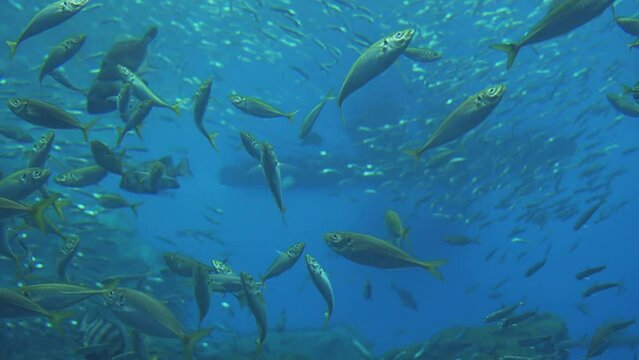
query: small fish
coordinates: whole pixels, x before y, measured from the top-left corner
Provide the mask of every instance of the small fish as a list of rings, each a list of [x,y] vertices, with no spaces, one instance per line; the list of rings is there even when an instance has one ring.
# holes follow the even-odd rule
[[[34,145],[32,151],[30,155],[29,162],[28,166],[32,168],[38,167],[42,168],[46,163],[55,138],[55,133],[52,131],[48,131],[42,135]]]
[[[137,217],[138,215],[138,208],[144,203],[140,202],[131,204],[125,199],[119,195],[114,193],[101,193],[99,194],[93,194],[94,198],[99,205],[104,208],[111,209],[130,208],[133,213]]]
[[[306,253],[305,258],[309,274],[315,286],[324,299],[327,305],[327,310],[324,315],[324,328],[327,327],[334,308],[334,296],[332,286],[328,275],[314,257]]]
[[[267,320],[266,304],[260,288],[260,284],[254,280],[252,276],[246,273],[242,272],[240,276],[243,293],[246,299],[249,308],[255,319],[259,334],[258,338],[256,340],[256,359],[261,355],[264,341],[266,337],[268,327]]]
[[[74,85],[67,77],[64,72],[59,69],[51,70],[48,75],[61,85],[65,87],[70,90],[74,91],[83,95],[87,96],[89,90],[81,88]]]
[[[315,123],[327,101],[336,99],[332,94],[332,90],[329,90],[325,97],[316,105],[310,111],[306,116],[303,121],[298,132],[298,138],[303,139],[310,133]]]
[[[573,231],[577,231],[587,223],[588,221],[603,204],[605,202],[602,200],[597,203],[588,209],[578,217],[578,218],[573,226]]]
[[[5,137],[20,143],[32,143],[34,140],[32,136],[25,130],[21,127],[6,125],[0,125],[0,134]]]
[[[505,52],[508,56],[507,69],[511,68],[518,54],[520,49],[526,46],[542,42],[568,33],[582,26],[597,17],[613,4],[614,0],[567,0],[553,2],[544,17],[530,29],[526,33],[522,39],[515,43],[507,43],[490,45],[493,49]]]
[[[205,112],[206,112],[211,93],[212,79],[208,79],[203,81],[193,98],[193,113],[196,126],[200,133],[205,136],[212,147],[217,151],[219,150],[215,141],[218,135],[218,132],[209,133],[204,127],[203,120]]]
[[[141,101],[151,100],[154,106],[165,108],[172,110],[176,115],[180,116],[180,110],[179,103],[170,106],[166,101],[163,100],[150,89],[143,80],[132,71],[123,65],[116,65],[123,81],[131,84],[132,86],[133,95]]]
[[[618,288],[618,293],[625,289],[623,282],[609,282],[607,283],[603,283],[595,284],[586,289],[582,293],[582,298],[586,298],[591,296],[602,291],[614,288]]]
[[[402,54],[406,57],[416,62],[425,63],[433,62],[441,59],[442,55],[441,53],[428,48],[406,48]]]
[[[159,337],[176,337],[181,340],[184,346],[184,359],[188,360],[192,359],[193,348],[200,340],[212,332],[212,328],[204,328],[189,334],[186,333],[177,319],[169,309],[161,302],[154,297],[133,289],[123,288],[117,288],[109,291],[103,292],[103,300],[117,318],[126,325],[147,335]]]
[[[582,270],[575,275],[576,280],[581,280],[585,279],[606,269],[608,267],[605,265],[600,265],[602,266],[598,266],[586,268]]]
[[[361,54],[351,67],[342,84],[337,99],[337,103],[341,119],[343,124],[346,122],[342,111],[342,105],[345,99],[390,67],[404,51],[412,40],[415,30],[411,29],[405,29],[391,34],[381,39],[372,45]]]
[[[8,108],[17,116],[31,124],[52,129],[80,129],[86,142],[88,141],[89,131],[93,126],[97,120],[92,121],[83,126],[77,119],[67,112],[51,104],[39,100],[22,98],[12,98],[7,101]]]
[[[240,95],[231,95],[227,97],[233,105],[238,109],[247,114],[262,118],[270,118],[285,117],[292,123],[294,123],[294,115],[298,112],[296,111],[286,113],[259,99]]]
[[[118,135],[116,142],[116,147],[120,145],[124,137],[128,131],[133,130],[140,136],[140,129],[143,122],[152,110],[154,106],[152,100],[145,100],[138,103],[128,118],[128,121],[123,129],[119,128],[117,129]]]
[[[485,316],[483,322],[487,323],[496,322],[501,320],[509,316],[522,306],[525,304],[524,300],[522,300],[517,303],[510,306],[505,306],[498,309]]]
[[[349,232],[334,232],[324,234],[324,238],[325,242],[330,248],[351,261],[361,264],[381,268],[391,268],[420,267],[425,269],[439,280],[443,281],[443,277],[438,270],[438,267],[447,263],[447,260],[424,261],[418,260],[397,247],[388,242],[368,235]]]
[[[6,43],[10,49],[10,58],[13,58],[19,45],[26,40],[43,32],[59,25],[66,21],[81,11],[90,0],[60,0],[46,6],[35,15],[30,20],[16,41],[7,41]]]
[[[401,219],[398,213],[393,210],[387,210],[384,216],[384,221],[387,227],[389,234],[392,238],[396,246],[400,246],[401,241],[405,242],[411,252],[412,252],[412,246],[407,238],[408,234],[410,230],[410,227],[404,227],[402,223]]]
[[[80,34],[65,40],[50,51],[41,67],[39,78],[40,85],[46,75],[50,73],[57,68],[63,65],[70,60],[80,51],[86,40],[87,36],[84,34]]]
[[[75,169],[59,175],[54,178],[54,181],[58,184],[67,187],[85,187],[97,184],[107,176],[108,172],[100,166],[94,165]]]
[[[72,260],[76,254],[80,243],[80,238],[76,235],[72,235],[64,238],[64,243],[58,254],[56,261],[56,270],[58,277],[61,281],[70,282],[67,274],[67,269]]]
[[[515,326],[520,324],[520,323],[537,315],[537,312],[538,311],[535,310],[531,311],[525,312],[521,314],[508,317],[505,318],[499,321],[498,325],[500,329],[504,329],[511,326]]]
[[[242,144],[245,149],[250,156],[259,161],[261,161],[261,143],[250,133],[246,131],[240,131],[240,136]]]
[[[90,142],[92,154],[97,165],[101,167],[111,173],[121,175],[124,173],[123,166],[122,156],[116,154],[111,151],[107,145],[102,142],[97,140],[94,140]]]
[[[229,275],[234,273],[233,269],[227,264],[225,262],[214,259],[210,262],[212,263],[212,267],[215,273],[218,274],[224,274]]]
[[[282,184],[280,168],[278,160],[273,148],[269,143],[265,142],[261,144],[261,154],[260,163],[265,177],[278,208],[279,208],[284,225],[286,226],[286,222],[284,216],[286,209],[283,204],[282,193]]]
[[[8,198],[15,201],[19,201],[24,199],[43,186],[47,181],[51,173],[49,169],[37,168],[30,168],[22,169],[8,175],[0,180],[0,197]]]
[[[290,269],[297,261],[304,250],[305,246],[304,242],[300,242],[290,246],[285,252],[278,252],[278,256],[271,265],[264,276],[260,277],[263,284],[266,280],[277,276]]]
[[[629,17],[623,17],[617,16],[615,7],[614,2],[611,7],[613,13],[613,17],[617,25],[625,32],[630,35],[639,36],[639,18]]]
[[[482,123],[492,112],[500,102],[506,90],[506,85],[499,85],[487,88],[469,97],[452,112],[446,118],[438,127],[425,144],[416,149],[405,150],[402,152],[413,157],[416,165],[422,153],[455,140],[461,137]]]
[[[547,260],[547,256],[546,255],[543,259],[535,263],[528,268],[525,273],[525,277],[530,277],[536,273],[545,265]]]
[[[411,292],[406,289],[398,287],[393,283],[391,285],[391,289],[397,294],[401,301],[404,306],[414,311],[418,311],[418,305],[416,300],[414,296]]]
[[[194,294],[198,308],[199,312],[199,325],[202,321],[209,311],[211,299],[211,292],[208,284],[209,280],[208,268],[202,265],[194,266],[193,273],[193,278]]]

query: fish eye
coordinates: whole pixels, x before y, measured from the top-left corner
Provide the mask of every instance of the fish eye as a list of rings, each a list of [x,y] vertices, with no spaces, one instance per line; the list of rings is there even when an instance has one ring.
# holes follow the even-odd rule
[[[340,236],[338,234],[334,233],[335,234],[331,234],[331,237],[330,235],[332,241],[337,242],[340,240]]]
[[[10,101],[9,99],[9,104],[14,107],[19,107],[21,104],[22,103],[21,100],[17,99],[11,99]]]
[[[39,179],[42,175],[42,171],[38,170],[36,170],[33,172],[33,176],[35,179]]]
[[[112,290],[108,292],[108,296],[111,297],[115,297],[116,294],[114,290]]]
[[[401,39],[403,35],[403,32],[398,32],[395,34],[395,38],[397,39]]]

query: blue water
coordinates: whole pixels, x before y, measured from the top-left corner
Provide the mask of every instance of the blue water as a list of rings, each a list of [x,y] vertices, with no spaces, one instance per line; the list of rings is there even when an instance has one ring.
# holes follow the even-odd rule
[[[511,70],[506,71],[504,54],[490,49],[488,44],[517,39],[544,14],[544,1],[485,1],[473,15],[475,1],[359,1],[375,14],[374,24],[348,17],[355,11],[343,7],[341,15],[324,11],[320,1],[267,2],[294,9],[307,37],[293,48],[258,35],[260,27],[291,39],[271,23],[291,25],[284,16],[246,0],[260,11],[260,23],[237,7],[231,13],[226,1],[144,1],[128,2],[104,0],[103,7],[80,14],[59,27],[24,42],[14,60],[0,59],[1,90],[15,89],[21,97],[51,97],[64,108],[84,111],[84,98],[55,85],[38,88],[36,70],[50,46],[78,32],[87,32],[88,40],[78,57],[64,67],[72,81],[86,87],[92,80],[101,60],[85,57],[107,49],[125,34],[141,35],[150,24],[157,24],[160,33],[150,47],[147,62],[153,70],[144,75],[150,86],[170,102],[185,99],[182,116],[155,109],[143,129],[144,143],[129,133],[124,146],[145,146],[148,153],[128,153],[136,162],[167,156],[188,157],[195,177],[180,180],[181,189],[153,196],[122,193],[130,202],[145,201],[134,224],[138,237],[127,241],[148,246],[152,253],[140,254],[154,271],[162,268],[161,252],[178,250],[208,264],[212,258],[228,259],[233,268],[256,275],[263,273],[279,251],[298,241],[306,242],[306,252],[316,257],[332,279],[336,305],[330,326],[349,325],[372,341],[374,354],[423,341],[440,330],[453,326],[480,326],[485,315],[499,307],[525,298],[528,308],[557,314],[565,320],[572,338],[590,335],[608,320],[630,319],[637,316],[639,253],[635,225],[639,213],[637,153],[622,157],[622,151],[637,145],[638,120],[615,113],[604,94],[619,91],[621,83],[632,84],[637,80],[637,53],[626,48],[632,38],[613,25],[610,10],[571,34],[522,50]],[[567,139],[582,129],[594,137],[578,136],[575,151],[561,158],[562,193],[551,187],[537,188],[523,199],[512,198],[513,210],[496,210],[495,205],[510,194],[514,184],[538,181],[495,169],[451,167],[450,179],[460,174],[498,185],[478,198],[438,182],[419,181],[418,172],[404,178],[394,169],[369,183],[361,176],[341,187],[314,188],[294,185],[284,190],[286,228],[265,182],[259,186],[232,186],[220,183],[219,174],[224,167],[248,162],[249,156],[239,146],[239,130],[247,130],[273,145],[281,163],[295,167],[297,161],[322,157],[321,150],[359,165],[380,168],[402,161],[405,171],[414,171],[398,148],[423,141],[434,128],[422,125],[426,118],[438,123],[469,95],[498,82],[508,85],[507,93],[495,112],[466,140],[477,148],[482,135],[481,153],[459,154],[473,159],[499,156],[508,161],[508,154],[491,152],[491,144],[516,132],[524,139],[543,130],[548,137]],[[327,29],[327,25],[345,25],[374,41],[398,29],[414,26],[419,30],[411,45],[432,47],[445,55],[438,63],[418,64],[401,57],[394,66],[344,102],[347,127],[341,125],[334,101],[327,104],[314,129],[323,139],[321,146],[299,145],[297,128],[283,119],[256,119],[234,109],[225,97],[234,92],[262,98],[287,111],[300,109],[296,123],[332,88],[336,91],[358,54],[348,48],[350,35]],[[409,227],[416,258],[449,260],[441,270],[446,279],[442,284],[420,269],[383,270],[357,265],[337,255],[324,244],[321,236],[328,231],[357,231],[386,239],[384,212],[394,208]],[[565,221],[551,217],[543,227],[515,219],[535,199],[550,204],[562,199],[578,206],[579,214],[586,209],[585,200],[594,194],[571,193],[585,185],[577,165],[586,154],[585,145],[599,141],[595,151],[610,147],[601,163],[607,171],[624,170],[610,185],[603,212],[626,200],[628,204],[603,222],[590,222],[578,232],[571,230],[577,215]],[[291,271],[271,280],[264,292],[272,325],[285,308],[288,328],[321,328],[325,305],[300,261]],[[208,131],[219,131],[217,154],[193,126],[189,102],[198,85],[185,80],[214,77],[212,97],[205,120]],[[576,282],[574,274],[586,266],[608,264],[599,281],[625,281],[625,292],[606,291],[585,300],[591,315],[582,315],[573,305],[582,302],[581,291],[595,280]],[[0,24],[4,40],[11,39],[45,1],[3,3]],[[231,320],[219,304],[232,298],[214,294],[211,310],[204,324],[229,323],[241,333],[252,333],[256,326],[250,312],[239,310]],[[214,232],[227,246],[174,236],[179,229],[211,229],[201,215],[208,205],[225,209]],[[312,41],[311,36],[340,49],[343,53],[327,75],[317,65],[334,59]],[[442,235],[463,234],[481,239],[482,246],[452,247],[441,241]],[[418,313],[402,306],[390,283],[411,290],[420,305]],[[531,278],[523,277],[528,266],[542,258],[550,244],[547,264]],[[526,227],[522,236],[533,245],[511,244],[508,234],[516,225]],[[614,348],[601,355],[602,359],[630,359],[634,350]],[[466,218],[478,213],[496,221],[486,228],[453,216],[459,214]],[[617,1],[617,13],[630,16],[639,12],[636,1]],[[442,201],[421,207],[415,216],[408,218],[416,201],[429,193]],[[119,191],[117,177],[111,175],[91,191]],[[489,289],[502,279],[510,279],[500,290],[502,298],[492,300]],[[115,133],[98,130],[91,137],[113,144]],[[418,120],[388,132],[378,128],[384,124],[396,124],[402,119]],[[114,113],[100,116],[99,125],[121,124]],[[363,300],[362,291],[367,278],[373,285],[372,301]],[[193,315],[187,328],[196,327],[197,310],[191,298],[186,303]],[[359,145],[365,138],[374,136],[379,150]],[[79,132],[58,132],[61,139],[81,140]],[[307,82],[289,67],[303,67],[310,77]],[[573,349],[570,359],[583,359],[585,348]],[[5,110],[1,122],[15,124],[16,118]],[[87,154],[77,147],[55,156]],[[173,238],[175,247],[156,239],[157,235]],[[494,247],[499,249],[489,262],[483,258]],[[392,188],[401,190],[405,198],[398,202]],[[83,123],[95,117],[83,112],[79,117]],[[553,177],[547,166],[537,176]],[[529,251],[518,263],[515,258],[527,247]],[[477,282],[477,290],[467,295],[466,289]],[[497,260],[506,250],[508,256],[502,265]],[[118,18],[117,23],[99,24],[109,18]],[[362,125],[373,128],[369,133],[356,129]],[[636,325],[624,335],[638,335]],[[568,251],[576,240],[580,243],[574,252]],[[526,152],[532,160],[537,152],[531,149]],[[5,159],[7,170],[16,167]],[[269,51],[278,56],[269,62]],[[43,129],[32,127],[34,136]],[[343,167],[340,176],[349,176]]]

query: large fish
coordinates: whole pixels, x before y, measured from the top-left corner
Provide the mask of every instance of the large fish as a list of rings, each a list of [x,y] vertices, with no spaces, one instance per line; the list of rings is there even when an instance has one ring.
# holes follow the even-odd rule
[[[257,346],[256,355],[257,359],[261,354],[268,326],[267,321],[266,303],[260,289],[260,283],[256,282],[249,274],[242,272],[240,275],[243,292],[249,307],[255,319],[257,326],[258,326],[259,336],[256,342]]]
[[[314,284],[324,299],[327,305],[327,310],[324,315],[325,319],[324,323],[324,327],[327,326],[333,311],[334,305],[334,297],[331,282],[326,272],[313,256],[306,254],[305,259],[307,265],[307,269]]]
[[[518,42],[514,43],[492,44],[491,48],[501,51],[506,52],[508,56],[507,69],[511,68],[520,49],[526,46],[545,41],[568,33],[580,27],[600,15],[606,9],[612,5],[615,0],[566,0],[562,1],[554,1],[545,16],[528,31]]]
[[[351,67],[342,84],[337,100],[341,119],[344,124],[345,120],[342,111],[342,104],[346,98],[391,66],[404,51],[407,47],[415,34],[415,30],[411,29],[406,29],[389,35],[381,39],[372,45],[361,54]]]
[[[96,295],[100,295],[109,289],[92,289],[77,285],[57,283],[48,283],[46,284],[26,285],[16,290],[18,293],[36,303],[48,311],[55,311],[62,310],[84,301]]]
[[[118,288],[103,293],[103,298],[106,304],[118,319],[128,326],[145,334],[158,337],[176,337],[181,340],[184,345],[184,359],[192,359],[193,348],[199,340],[208,335],[212,329],[208,328],[204,328],[190,334],[186,333],[177,319],[169,309],[161,302],[155,298],[142,292],[136,290],[124,288]]]
[[[324,240],[329,247],[338,253],[351,261],[365,265],[381,268],[391,268],[420,267],[426,269],[439,280],[443,280],[442,275],[438,272],[438,267],[447,263],[447,260],[422,261],[413,257],[399,248],[386,241],[368,235],[349,232],[332,232],[324,235]]]
[[[457,139],[473,129],[486,119],[500,102],[506,90],[506,85],[498,85],[483,90],[469,97],[451,113],[447,117],[439,126],[424,145],[419,148],[415,149],[404,150],[404,153],[412,156],[417,164],[421,154],[430,149],[440,146]]]
[[[29,22],[16,41],[8,41],[6,42],[10,49],[10,57],[14,56],[19,45],[25,40],[61,24],[80,12],[90,0],[59,0],[47,6],[38,12]]]

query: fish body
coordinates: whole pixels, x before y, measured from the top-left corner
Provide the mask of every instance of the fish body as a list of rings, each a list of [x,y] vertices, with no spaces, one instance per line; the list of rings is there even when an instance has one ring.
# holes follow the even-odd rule
[[[54,178],[54,181],[58,184],[67,187],[84,187],[97,184],[107,176],[108,172],[100,166],[94,165],[75,169],[59,175]]]
[[[209,275],[207,266],[200,265],[193,268],[193,274],[194,296],[195,297],[199,312],[199,322],[200,324],[209,311],[211,299],[211,291],[208,284],[209,280]]]
[[[170,270],[175,273],[181,276],[186,277],[193,277],[193,273],[195,269],[202,266],[206,267],[206,265],[193,258],[183,254],[172,252],[165,252],[163,256],[165,263]]]
[[[92,154],[97,165],[101,167],[111,173],[121,175],[123,174],[123,164],[122,157],[112,152],[107,145],[102,142],[97,140],[94,140],[90,142]]]
[[[0,128],[0,134],[5,137],[20,143],[30,143],[34,141],[33,137],[25,130],[21,127],[2,125]]]
[[[83,95],[87,97],[88,90],[78,87],[72,83],[67,77],[64,72],[59,69],[55,69],[48,73],[48,75],[61,85],[68,89]]]
[[[496,322],[501,320],[509,316],[522,306],[525,304],[523,300],[519,302],[510,306],[505,306],[498,309],[485,316],[483,321],[486,323]]]
[[[125,124],[129,122],[131,101],[132,99],[132,84],[128,82],[124,82],[121,86],[116,99],[117,110],[120,118]]]
[[[76,255],[80,242],[80,237],[73,235],[64,238],[64,243],[58,254],[56,261],[56,270],[58,277],[61,281],[69,281],[68,277],[66,273],[68,266]]]
[[[169,309],[161,302],[155,298],[142,292],[133,289],[123,288],[117,288],[103,293],[103,298],[106,304],[117,318],[126,325],[147,335],[159,337],[176,337],[181,340],[185,347],[184,354],[184,359],[192,359],[193,348],[198,341],[209,334],[212,329],[206,328],[197,331],[191,334],[186,333],[177,319]]]
[[[625,115],[632,117],[639,117],[639,104],[635,101],[629,99],[624,96],[619,95],[611,93],[607,94],[607,98],[610,104],[619,112]]]
[[[19,45],[26,40],[43,32],[59,25],[66,21],[81,11],[90,0],[60,0],[46,6],[30,19],[28,23],[16,41],[7,41],[7,44],[10,48],[10,57],[14,56]]]
[[[603,205],[604,201],[602,200],[588,209],[578,217],[576,221],[573,226],[573,231],[577,231],[582,227],[583,227],[599,208]]]
[[[265,118],[272,118],[285,117],[292,123],[294,123],[294,115],[298,112],[296,111],[286,113],[267,103],[262,100],[256,98],[239,95],[231,95],[227,98],[236,108],[245,113],[256,117]]]
[[[87,142],[90,128],[94,125],[95,121],[83,125],[73,116],[64,110],[53,105],[39,100],[22,98],[12,98],[7,101],[8,108],[17,116],[31,124],[44,127],[51,129],[81,129],[84,138]]]
[[[281,182],[281,174],[278,160],[273,148],[269,143],[265,142],[261,144],[261,156],[260,161],[263,172],[277,206],[280,211],[284,224],[286,225],[284,214],[286,210],[283,203]]]
[[[333,311],[334,305],[334,296],[332,286],[329,277],[322,267],[313,256],[306,254],[305,259],[309,275],[313,283],[325,301],[327,306],[327,310],[324,315],[325,320],[324,323],[324,327],[327,326]]]
[[[545,264],[547,260],[546,256],[543,259],[535,263],[528,268],[525,273],[525,277],[530,277],[539,271]]]
[[[32,151],[30,155],[28,167],[32,168],[43,168],[49,156],[55,137],[55,133],[52,131],[48,131],[40,137],[33,147]]]
[[[86,41],[87,36],[84,34],[79,34],[64,41],[52,49],[47,56],[43,64],[42,64],[39,76],[39,81],[41,84],[44,77],[73,58],[80,50]]]
[[[198,130],[201,134],[205,136],[210,145],[217,151],[218,149],[215,140],[219,132],[208,133],[204,126],[203,120],[209,101],[211,92],[212,80],[208,79],[203,81],[193,98],[193,114],[195,123]]]
[[[131,130],[135,130],[140,137],[140,131],[143,122],[150,113],[154,106],[153,101],[149,100],[145,100],[140,102],[139,102],[128,117],[128,121],[123,129],[118,128],[118,137],[116,141],[116,147],[120,145],[123,139],[127,132]]]
[[[345,99],[368,83],[371,80],[376,77],[390,67],[404,51],[410,43],[415,33],[414,29],[405,29],[391,34],[381,39],[372,45],[361,54],[352,65],[343,82],[337,97],[337,103],[343,124],[345,121],[342,112],[342,105]]]
[[[4,197],[15,201],[19,201],[24,199],[43,186],[46,182],[51,174],[50,170],[36,167],[37,168],[28,168],[20,170],[8,175],[0,180],[0,197]]]
[[[399,241],[404,241],[411,248],[410,244],[407,239],[408,234],[411,228],[407,227],[404,227],[402,223],[401,219],[399,215],[396,211],[392,210],[387,210],[384,216],[384,221],[387,227],[389,234],[395,242],[395,245],[399,246]]]
[[[111,209],[130,208],[134,215],[137,217],[138,213],[137,212],[138,207],[142,205],[142,202],[131,204],[125,199],[119,195],[114,193],[102,193],[94,197],[97,203],[104,208]]]
[[[608,267],[605,265],[600,265],[602,266],[597,266],[584,269],[576,274],[575,277],[577,280],[581,280],[585,279],[606,269]]]
[[[603,283],[595,284],[586,289],[582,292],[582,297],[585,298],[589,297],[593,295],[602,291],[614,288],[617,288],[619,293],[620,291],[624,289],[624,284],[620,282],[610,282],[606,283]]]
[[[511,68],[520,49],[526,46],[542,42],[568,33],[576,29],[589,22],[601,14],[614,3],[614,0],[565,0],[553,2],[544,17],[538,22],[516,43],[508,43],[491,45],[492,48],[500,51],[506,52],[508,56],[507,69]]]
[[[255,319],[259,334],[256,340],[257,347],[256,354],[258,358],[262,351],[264,341],[266,337],[268,326],[266,304],[260,288],[260,284],[253,279],[249,274],[242,272],[240,275],[242,287],[248,306]]]
[[[103,294],[107,290],[103,289],[96,290],[77,285],[58,283],[46,283],[48,284],[27,285],[15,290],[20,294],[40,305],[44,309],[48,311],[55,311],[62,310],[82,302],[94,296]]]
[[[406,57],[416,62],[423,63],[427,63],[436,61],[442,58],[442,54],[441,53],[428,48],[406,48],[402,54]]]
[[[426,269],[439,280],[443,280],[442,275],[438,272],[438,267],[447,263],[447,260],[423,261],[419,260],[413,257],[399,248],[388,242],[368,235],[349,232],[333,232],[324,235],[324,240],[329,247],[346,258],[354,262],[365,265],[381,268],[393,268],[420,267]]]
[[[419,148],[410,150],[405,150],[404,153],[412,156],[417,164],[420,155],[429,150],[448,143],[461,137],[482,123],[492,112],[500,102],[506,90],[506,85],[499,85],[487,88],[469,97],[450,114],[444,120],[430,137],[425,144]]]
[[[167,108],[173,111],[176,115],[180,115],[179,103],[174,105],[170,105],[153,92],[141,78],[136,75],[133,71],[122,65],[117,65],[118,70],[120,73],[123,82],[130,83],[132,86],[133,95],[141,101],[149,100],[153,102],[154,106],[158,107]]]
[[[279,252],[278,256],[271,265],[264,276],[262,276],[261,281],[264,282],[268,279],[272,278],[279,275],[288,270],[296,263],[304,250],[305,246],[306,245],[302,242],[295,244],[291,246],[284,252]]]
[[[259,161],[261,161],[261,143],[250,133],[246,131],[240,131],[240,136],[242,144],[245,149],[250,156]]]
[[[309,134],[326,103],[330,100],[334,100],[336,98],[332,95],[332,91],[329,91],[323,99],[311,109],[311,111],[307,114],[302,123],[298,132],[298,138],[303,139]]]
[[[47,317],[52,323],[54,327],[59,327],[59,322],[70,314],[63,313],[49,312],[37,303],[22,295],[16,291],[11,289],[0,288],[0,319],[21,318],[39,316]]]

